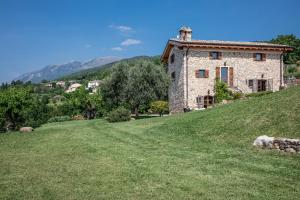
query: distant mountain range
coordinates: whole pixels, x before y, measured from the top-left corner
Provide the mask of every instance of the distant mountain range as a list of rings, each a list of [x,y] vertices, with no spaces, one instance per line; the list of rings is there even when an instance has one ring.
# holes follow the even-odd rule
[[[83,70],[85,70],[97,67],[101,68],[101,66],[103,66],[107,64],[121,60],[123,58],[117,57],[100,57],[91,60],[87,62],[83,62],[75,61],[64,64],[58,65],[49,65],[45,67],[40,70],[24,74],[14,79],[15,80],[20,80],[24,82],[26,82],[30,81],[33,83],[38,83],[42,81],[43,80],[54,80],[67,75]]]
[[[75,80],[80,81],[87,80],[87,81],[99,79],[103,79],[108,76],[111,72],[113,65],[123,62],[127,63],[128,65],[132,66],[139,62],[144,61],[148,61],[153,62],[156,64],[160,64],[160,56],[136,56],[134,57],[128,58],[117,61],[103,65],[99,67],[90,68],[90,69],[81,70],[77,72],[58,78],[58,80],[68,81],[69,80]]]

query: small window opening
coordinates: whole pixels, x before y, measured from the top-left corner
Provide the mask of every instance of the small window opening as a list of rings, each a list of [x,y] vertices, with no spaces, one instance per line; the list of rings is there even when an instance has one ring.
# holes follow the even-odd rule
[[[170,60],[171,63],[174,63],[175,61],[175,56],[176,55],[172,54]]]
[[[171,73],[171,80],[174,81],[176,80],[176,76],[175,71]]]

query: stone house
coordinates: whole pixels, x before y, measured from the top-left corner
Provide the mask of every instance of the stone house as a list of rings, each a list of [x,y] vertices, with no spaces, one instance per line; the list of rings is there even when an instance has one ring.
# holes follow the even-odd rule
[[[89,90],[93,91],[92,92],[92,93],[96,93],[97,91],[97,90],[103,82],[104,81],[98,80],[92,80],[94,81],[89,81],[86,89]]]
[[[95,88],[99,87],[102,82],[101,80],[92,80],[94,81],[89,81],[88,84],[88,86],[86,87],[91,88]]]
[[[182,27],[179,32],[179,36],[175,39],[169,39],[161,57],[162,61],[168,65],[168,72],[172,79],[169,91],[169,103],[171,113],[182,112],[187,109],[202,109],[214,103],[214,91],[216,79],[223,81],[233,90],[246,93],[271,90],[272,91],[277,91],[284,85],[283,76],[283,54],[293,49],[288,46],[275,44],[255,42],[241,42],[210,40],[192,40],[192,29],[188,27]]]
[[[75,84],[70,85],[66,91],[64,92],[69,93],[70,93],[75,91],[82,86],[82,85],[78,83],[73,83]]]
[[[65,88],[66,84],[64,81],[58,81],[57,83],[56,81],[56,86],[58,86],[64,88]]]

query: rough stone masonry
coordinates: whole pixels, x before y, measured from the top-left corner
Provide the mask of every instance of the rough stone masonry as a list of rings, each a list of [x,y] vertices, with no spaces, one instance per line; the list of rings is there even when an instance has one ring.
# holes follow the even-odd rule
[[[265,135],[264,136],[260,136],[254,141],[253,145],[258,146],[263,148],[274,149],[281,151],[293,153],[300,153],[300,139],[278,138],[270,137],[269,137]]]
[[[169,39],[162,55],[161,59],[168,67],[168,72],[172,80],[169,90],[169,104],[171,113],[183,112],[184,110],[204,108],[206,105],[199,104],[199,99],[207,99],[215,95],[215,80],[220,79],[228,84],[231,88],[244,93],[248,93],[260,91],[278,91],[283,84],[283,53],[293,50],[290,46],[276,44],[253,42],[242,42],[210,40],[192,40],[192,29],[188,27],[181,27],[178,38]]]

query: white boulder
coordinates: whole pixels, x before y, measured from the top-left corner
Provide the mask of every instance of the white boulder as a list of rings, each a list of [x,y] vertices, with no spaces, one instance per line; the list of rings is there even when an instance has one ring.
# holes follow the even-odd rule
[[[269,137],[265,135],[261,136],[260,136],[256,138],[253,144],[255,146],[266,147],[270,147],[270,149],[273,145],[274,137]]]
[[[22,127],[21,129],[20,127],[20,132],[32,132],[34,129],[31,127]]]

